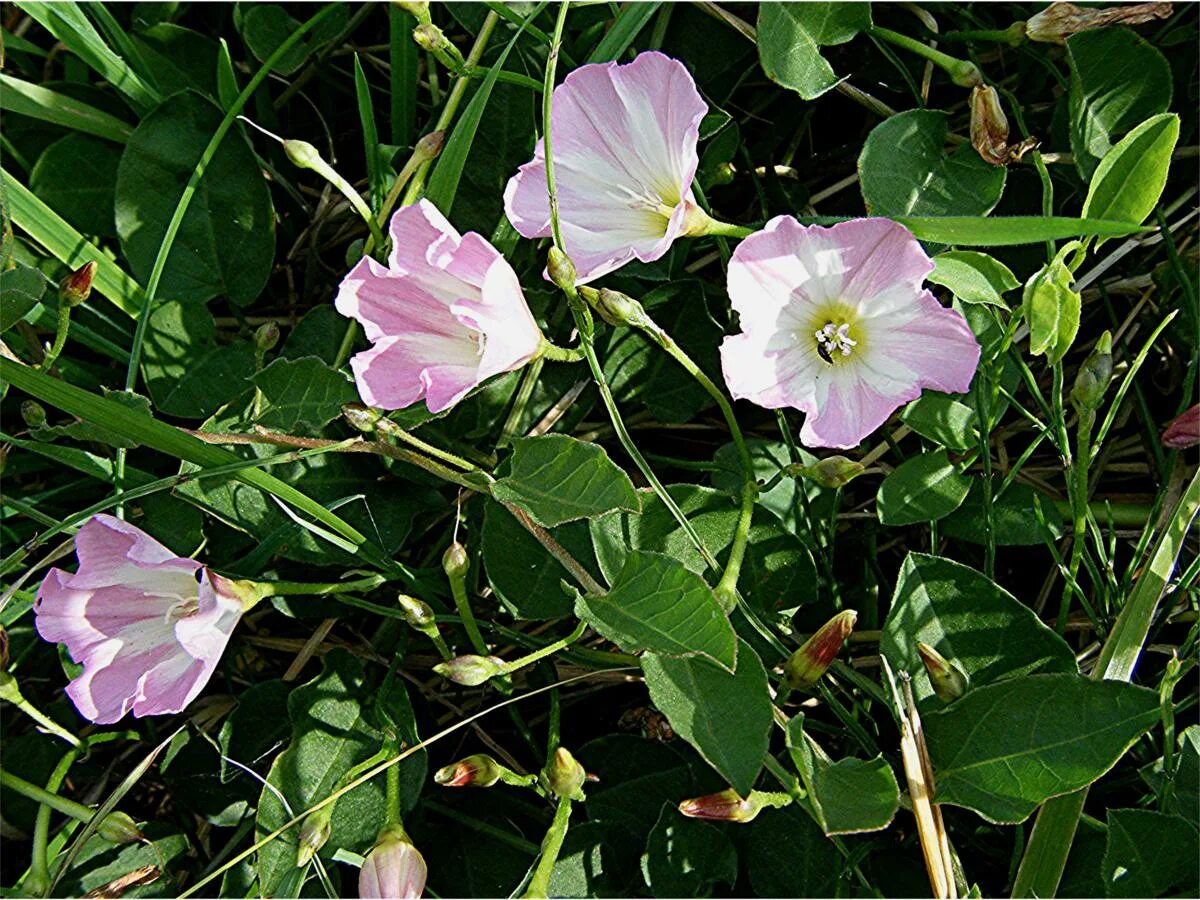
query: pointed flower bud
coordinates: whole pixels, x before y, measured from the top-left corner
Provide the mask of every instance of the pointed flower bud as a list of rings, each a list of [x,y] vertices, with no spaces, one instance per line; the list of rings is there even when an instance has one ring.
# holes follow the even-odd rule
[[[717,793],[684,800],[679,804],[678,809],[684,816],[706,820],[745,823],[752,821],[763,808],[763,804],[756,799],[753,792],[749,798],[742,798],[732,787]]]
[[[1068,2],[1054,2],[1026,22],[1026,35],[1031,41],[1065,44],[1067,37],[1082,31],[1114,25],[1133,25],[1166,18],[1172,14],[1173,8],[1171,2],[1153,2],[1105,8],[1083,8]]]
[[[465,758],[440,769],[434,775],[435,782],[445,787],[476,787],[485,788],[493,786],[501,779],[502,767],[495,759],[486,754],[477,754]]]
[[[618,291],[603,288],[598,291],[588,289],[583,295],[593,307],[601,318],[608,323],[615,326],[645,327],[651,322],[640,302]]]
[[[583,800],[582,786],[587,779],[586,771],[569,750],[560,745],[542,773],[544,787],[556,797]]]
[[[325,844],[330,836],[332,824],[333,803],[329,803],[309,814],[303,821],[299,832],[296,862],[297,867],[305,867]]]
[[[439,156],[445,143],[445,130],[438,130],[425,135],[419,139],[414,149],[414,155],[419,155],[424,161],[432,160]]]
[[[1070,401],[1078,410],[1094,412],[1100,407],[1107,389],[1111,381],[1113,370],[1112,343],[1111,334],[1106,330],[1097,341],[1092,351],[1078,371],[1070,397]]]
[[[391,900],[403,900],[407,898],[421,898],[427,877],[427,866],[422,856],[399,826],[382,830],[376,843],[364,860],[358,883],[358,897],[363,898],[387,898]]]
[[[268,352],[276,347],[280,339],[280,330],[278,324],[273,322],[267,322],[259,326],[254,335],[254,344],[256,349],[260,354]]]
[[[839,454],[821,459],[812,465],[795,464],[786,468],[789,476],[806,478],[825,488],[840,488],[847,484],[865,471],[865,467],[860,463]]]
[[[96,261],[89,261],[65,277],[59,284],[59,300],[71,307],[77,306],[84,302],[90,295],[94,276],[97,266]]]
[[[417,598],[401,593],[398,597],[398,602],[408,624],[415,629],[423,632],[436,627],[435,613],[427,603]]]
[[[125,813],[118,811],[113,811],[102,820],[97,829],[97,833],[104,839],[115,844],[128,844],[143,840],[144,836],[133,819]]]
[[[284,151],[290,161],[300,169],[310,169],[320,172],[327,167],[316,147],[310,143],[302,140],[286,139],[283,142]]]
[[[348,423],[357,430],[364,433],[370,433],[374,431],[381,420],[381,413],[375,409],[360,403],[347,403],[342,406],[342,414]]]
[[[466,549],[460,542],[454,541],[443,554],[442,564],[444,571],[449,578],[464,578],[469,570],[470,562]]]
[[[1200,442],[1200,403],[1190,408],[1170,422],[1164,431],[1161,439],[1164,446],[1173,450],[1181,450],[1197,446]]]
[[[931,646],[923,642],[917,641],[916,648],[929,677],[935,693],[944,702],[949,703],[964,695],[968,687],[966,676],[956,665],[948,661]]]
[[[798,690],[811,688],[819,681],[838,654],[844,642],[852,631],[858,615],[855,610],[844,610],[833,617],[803,644],[784,664],[784,682],[789,689]]]
[[[21,403],[20,410],[21,415],[26,425],[30,428],[35,429],[40,428],[46,424],[47,416],[45,409],[42,405],[32,400],[26,400]]]
[[[556,246],[552,246],[548,252],[546,272],[552,282],[562,290],[568,291],[575,286],[577,278],[576,269],[570,257]]]
[[[462,655],[433,666],[434,672],[457,684],[471,687],[481,685],[494,677],[505,673],[505,667],[502,660],[494,656]]]

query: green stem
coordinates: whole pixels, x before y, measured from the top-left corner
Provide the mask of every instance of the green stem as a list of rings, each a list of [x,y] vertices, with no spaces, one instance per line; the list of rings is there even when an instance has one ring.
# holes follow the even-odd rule
[[[504,673],[511,673],[528,666],[569,646],[579,639],[587,628],[586,622],[580,621],[572,632],[567,636],[551,643],[525,656],[504,664]]]
[[[8,672],[0,671],[0,699],[10,703],[34,721],[44,730],[62,739],[76,749],[82,748],[82,744],[80,740],[56,722],[51,719],[39,710],[25,698],[21,692],[15,676]]]
[[[1064,587],[1060,601],[1056,631],[1061,637],[1065,632],[1073,590],[1070,584],[1078,582],[1078,573],[1083,558],[1088,510],[1088,462],[1090,455],[1089,443],[1096,416],[1094,410],[1086,409],[1079,412],[1077,427],[1077,445],[1071,473],[1071,486],[1070,495],[1073,512],[1073,525],[1071,553],[1068,569],[1071,577]]]
[[[310,163],[309,167],[327,181],[341,193],[364,221],[370,232],[370,243],[372,247],[384,247],[385,243],[380,224],[362,197],[347,180],[322,158],[318,158]],[[368,252],[364,245],[364,253]]]
[[[85,805],[61,796],[23,779],[5,770],[0,770],[0,784],[27,798],[84,823],[90,822],[97,811]]]
[[[954,57],[932,48],[921,42],[889,29],[876,26],[869,29],[868,34],[876,38],[913,53],[927,60],[945,71],[957,85],[970,88],[983,83],[982,75],[974,63]]]
[[[949,42],[986,41],[1002,43],[1015,47],[1025,42],[1025,22],[1016,22],[1006,29],[988,29],[953,31],[941,34],[937,37],[940,41]]]
[[[403,828],[400,776],[400,766],[391,766],[385,772],[386,782],[387,827],[396,827]],[[397,745],[390,748],[389,756],[398,755],[401,748]]]
[[[535,357],[537,359],[543,359],[556,362],[578,362],[585,359],[584,351],[580,348],[566,348],[557,346],[543,337]]]
[[[743,486],[741,507],[729,556],[725,569],[713,591],[727,612],[736,606],[738,597],[737,585],[748,542],[754,505],[758,493],[756,484],[752,481],[747,481]]]
[[[445,131],[453,120],[461,104],[470,81],[468,77],[461,76],[456,79],[434,128],[435,131]],[[466,61],[467,68],[477,66],[481,59],[499,19],[495,12],[489,11],[482,25]],[[423,189],[432,161],[426,160],[420,163],[409,184],[401,205],[408,205],[416,201]],[[394,203],[394,199],[391,204],[385,202],[381,217],[386,217]]]
[[[755,233],[758,229],[751,227],[738,225],[709,218],[704,229],[700,234],[704,236],[714,236],[738,238],[745,238]]]
[[[419,141],[389,189],[376,220],[377,228],[381,230],[386,227],[388,216],[397,203],[401,193],[422,165],[432,162],[436,155],[432,153],[423,142]],[[372,236],[364,247],[364,255],[369,255],[374,249]]]
[[[454,454],[429,444],[387,418],[381,418],[376,428],[386,434],[393,436],[415,448],[431,456],[465,471],[483,475],[487,474],[478,466]]]
[[[994,489],[992,467],[990,437],[992,427],[990,411],[987,368],[980,370],[981,382],[975,391],[977,416],[979,420],[979,451],[983,469],[982,476],[983,510],[985,557],[985,574],[990,580],[995,578],[995,567],[996,547],[992,505]]]
[[[37,813],[32,841],[32,850],[30,870],[21,887],[32,896],[43,896],[50,885],[47,857],[48,835],[52,808],[46,804],[40,804]],[[79,749],[71,749],[62,757],[47,781],[45,789],[55,795],[79,754]]]
[[[558,802],[553,821],[544,838],[541,847],[541,855],[527,889],[523,896],[527,898],[547,898],[549,894],[550,879],[563,845],[568,828],[572,800],[563,796]]]
[[[488,656],[490,652],[483,638],[470,605],[466,587],[466,572],[450,570],[447,574],[456,607],[473,648],[479,655]]]
[[[71,306],[64,300],[60,298],[57,316],[57,325],[54,340],[38,369],[43,372],[49,372],[64,348],[69,331]]]
[[[307,595],[320,596],[344,593],[363,593],[395,579],[386,575],[376,575],[351,581],[330,583],[309,583],[282,581],[260,582],[257,584],[264,592],[263,596],[286,596]]]

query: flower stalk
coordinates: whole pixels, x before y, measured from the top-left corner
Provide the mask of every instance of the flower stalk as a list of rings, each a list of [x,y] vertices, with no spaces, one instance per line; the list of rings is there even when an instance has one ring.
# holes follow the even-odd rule
[[[36,802],[84,823],[90,822],[96,816],[96,810],[27,781],[8,771],[0,770],[0,784]],[[144,839],[133,818],[122,812],[113,810],[101,820],[96,830],[102,838],[116,844],[126,844]]]
[[[869,29],[868,34],[878,39],[894,45],[922,57],[945,71],[956,85],[967,88],[972,88],[983,83],[982,74],[974,63],[948,55],[912,38],[886,28],[876,26]]]
[[[55,336],[39,367],[40,371],[47,372],[51,369],[64,348],[69,332],[71,310],[85,301],[90,295],[94,275],[97,265],[95,261],[89,261],[65,277],[60,283],[58,289],[58,309]]]

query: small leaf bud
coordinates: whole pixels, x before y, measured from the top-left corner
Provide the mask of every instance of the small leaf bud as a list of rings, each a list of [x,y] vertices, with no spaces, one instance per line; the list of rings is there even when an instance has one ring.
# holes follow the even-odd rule
[[[440,769],[434,775],[435,782],[445,787],[473,787],[486,788],[492,786],[501,780],[502,768],[496,760],[485,754],[477,754],[465,758]]]
[[[286,139],[283,142],[285,153],[290,161],[299,168],[316,170],[321,173],[327,168],[319,152],[315,146],[308,142],[300,140]]]
[[[958,667],[947,660],[931,646],[923,642],[918,641],[915,646],[928,674],[935,693],[943,702],[950,703],[965,694],[968,686],[966,677]]]
[[[651,322],[640,302],[618,291],[603,288],[596,292],[594,302],[590,301],[599,316],[608,323],[615,326],[626,325],[633,327],[645,327]]]
[[[786,472],[793,477],[803,477],[825,488],[840,488],[847,484],[865,471],[865,467],[860,463],[839,454],[820,459],[811,466],[796,464],[788,467]]]
[[[789,689],[798,690],[811,688],[819,681],[836,657],[846,639],[852,631],[858,615],[854,610],[844,610],[833,617],[805,642],[784,664],[784,682]]]
[[[444,146],[445,140],[445,130],[438,130],[425,135],[419,139],[414,148],[414,155],[418,155],[425,161],[433,160],[439,156]]]
[[[71,307],[81,305],[90,295],[97,265],[96,261],[89,261],[65,277],[59,284],[59,300]]]
[[[552,282],[562,290],[568,291],[575,286],[577,272],[570,258],[562,250],[553,246],[548,250],[547,271]]]
[[[1112,343],[1111,334],[1106,330],[1097,341],[1093,349],[1079,369],[1070,396],[1071,403],[1080,411],[1095,412],[1100,406],[1111,380],[1113,371]]]
[[[144,836],[133,819],[125,813],[118,811],[112,811],[100,823],[96,832],[104,839],[115,844],[128,844],[143,840]]]
[[[433,666],[434,672],[455,683],[470,687],[481,685],[494,677],[505,673],[505,667],[502,660],[494,656],[462,655]]]
[[[587,779],[587,772],[568,749],[559,746],[543,771],[543,786],[556,797],[577,800],[584,800],[582,786]]]
[[[328,840],[332,829],[332,815],[334,804],[330,803],[307,815],[301,824],[298,840],[296,863],[297,867],[302,867],[308,864]]]

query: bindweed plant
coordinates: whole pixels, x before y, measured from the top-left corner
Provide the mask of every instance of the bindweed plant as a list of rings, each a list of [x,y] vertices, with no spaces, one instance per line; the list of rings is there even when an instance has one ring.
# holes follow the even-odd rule
[[[12,3],[3,8],[0,367],[4,485],[0,558],[3,894],[18,897],[1194,896],[1200,888],[1200,752],[1197,344],[1197,7],[1183,4],[543,3],[239,4]]]

